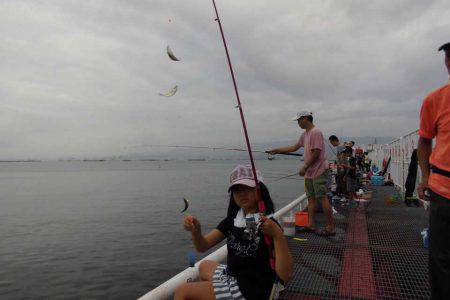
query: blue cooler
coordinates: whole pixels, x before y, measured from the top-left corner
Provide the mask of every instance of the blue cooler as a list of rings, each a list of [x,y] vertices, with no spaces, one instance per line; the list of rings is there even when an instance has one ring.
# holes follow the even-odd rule
[[[372,176],[371,179],[371,184],[375,186],[383,186],[384,184],[384,177],[382,176]]]

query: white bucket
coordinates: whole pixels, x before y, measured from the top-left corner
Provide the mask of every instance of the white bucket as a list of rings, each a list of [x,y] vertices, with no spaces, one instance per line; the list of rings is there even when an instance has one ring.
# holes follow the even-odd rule
[[[283,217],[282,219],[282,223],[283,231],[285,236],[291,236],[289,237],[295,236],[295,217]]]

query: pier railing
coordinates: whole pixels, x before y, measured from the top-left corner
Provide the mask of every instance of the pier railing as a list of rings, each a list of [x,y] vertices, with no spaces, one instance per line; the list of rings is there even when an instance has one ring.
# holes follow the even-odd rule
[[[139,298],[139,300],[153,300],[168,299],[172,297],[175,291],[181,284],[197,280],[199,275],[199,264],[204,260],[211,260],[219,262],[225,262],[227,255],[227,249],[225,245],[220,248],[196,263],[194,267],[190,267],[179,273],[146,294]],[[289,212],[295,209],[300,211],[307,207],[307,196],[304,194],[275,213],[274,218],[278,220]]]
[[[405,189],[405,183],[407,178],[410,161],[413,150],[417,148],[419,138],[418,129],[384,145],[373,145],[373,151],[369,153],[369,156],[376,165],[381,169],[384,161],[387,162],[390,156],[391,162],[387,172],[397,188],[403,192]],[[420,168],[418,168],[416,183],[416,187],[419,182],[421,177]]]

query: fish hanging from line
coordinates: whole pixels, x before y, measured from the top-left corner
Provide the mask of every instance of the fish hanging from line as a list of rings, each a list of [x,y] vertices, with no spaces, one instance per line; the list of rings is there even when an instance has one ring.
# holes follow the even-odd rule
[[[182,213],[186,211],[188,209],[189,205],[189,200],[185,198],[183,198],[184,203],[185,207],[184,208],[181,212]]]
[[[167,54],[171,60],[176,61],[180,61],[174,54],[170,48],[169,45],[168,45],[166,49]]]
[[[168,97],[172,97],[177,91],[178,87],[176,84],[172,89],[172,90],[164,94],[160,93],[158,94],[161,96]]]

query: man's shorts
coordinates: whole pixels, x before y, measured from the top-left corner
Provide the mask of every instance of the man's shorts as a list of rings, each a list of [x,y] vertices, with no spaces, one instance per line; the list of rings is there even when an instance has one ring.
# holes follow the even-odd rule
[[[305,178],[305,188],[306,194],[308,197],[317,198],[321,198],[326,197],[326,195],[328,191],[327,185],[329,174],[328,170],[327,170],[320,175],[314,178]]]

